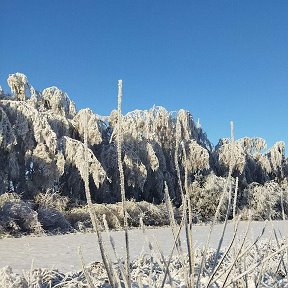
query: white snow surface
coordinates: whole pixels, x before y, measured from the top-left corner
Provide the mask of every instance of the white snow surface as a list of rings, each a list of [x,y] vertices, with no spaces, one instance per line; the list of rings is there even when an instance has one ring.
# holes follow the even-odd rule
[[[96,235],[92,233],[79,234],[71,234],[51,236],[45,236],[37,237],[27,236],[20,238],[5,238],[0,240],[0,268],[8,265],[12,267],[14,272],[19,273],[25,270],[31,270],[31,264],[33,268],[40,268],[57,269],[63,272],[81,270],[81,265],[78,250],[80,246],[86,263],[97,261],[101,261],[101,258]],[[156,241],[158,243],[165,256],[169,256],[173,246],[173,238],[170,226],[160,228],[146,229],[147,238],[154,244],[155,250],[157,250]],[[129,231],[130,250],[131,258],[134,259],[143,252],[148,252],[148,246],[141,229],[133,229]],[[200,248],[205,245],[209,231],[209,225],[193,225],[193,241],[195,248]],[[285,238],[288,234],[288,221],[272,221],[267,223],[267,227],[262,239],[268,239],[273,232],[273,228]],[[125,252],[124,231],[111,231],[111,234],[116,244],[117,252],[121,257],[125,257]],[[248,236],[248,240],[252,241],[260,234],[266,222],[252,222]],[[216,249],[222,233],[223,224],[217,224],[213,230],[210,247]],[[234,223],[230,222],[227,227],[222,247],[224,249],[230,244],[234,229]],[[239,225],[238,237],[240,240],[246,229],[248,222],[242,221]],[[106,233],[103,231],[103,236],[106,247],[112,258],[112,250]],[[186,248],[184,228],[182,228],[181,234],[182,248]]]

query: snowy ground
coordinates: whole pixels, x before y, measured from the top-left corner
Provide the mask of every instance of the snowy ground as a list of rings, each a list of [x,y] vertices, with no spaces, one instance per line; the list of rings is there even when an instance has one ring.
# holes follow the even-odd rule
[[[85,262],[88,263],[94,261],[101,261],[96,235],[92,234],[69,234],[67,235],[36,237],[25,237],[16,239],[8,238],[0,240],[0,268],[8,265],[12,267],[14,272],[19,272],[30,269],[33,261],[33,268],[47,268],[52,269],[56,268],[63,272],[77,270],[81,269],[81,264],[79,258],[78,249],[81,245]],[[173,239],[170,227],[168,227],[153,229],[147,229],[146,233],[149,239],[153,242],[157,241],[166,256],[168,256],[173,245]],[[136,258],[141,253],[142,249],[148,250],[142,231],[138,229],[134,229],[129,232],[130,241],[131,257]],[[205,244],[210,226],[193,226],[193,239],[195,247],[200,247]],[[268,239],[273,230],[271,227],[272,223],[276,230],[281,232],[283,236],[288,236],[288,221],[274,221],[267,224],[267,229],[262,239]],[[122,231],[114,231],[110,233],[114,238],[119,255],[124,257],[124,235]],[[266,222],[252,222],[249,237],[252,240],[260,234]],[[214,227],[211,243],[211,248],[216,248],[224,225],[220,224]],[[234,224],[229,222],[225,236],[223,247],[227,246],[233,234]],[[240,223],[238,236],[242,236],[248,223],[244,221]],[[111,252],[110,246],[107,240],[107,235],[103,233],[107,248]],[[184,229],[181,234],[181,238],[185,247]]]

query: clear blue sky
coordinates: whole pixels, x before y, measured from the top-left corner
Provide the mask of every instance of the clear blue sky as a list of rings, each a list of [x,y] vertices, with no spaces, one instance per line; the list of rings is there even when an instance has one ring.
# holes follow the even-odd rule
[[[154,104],[163,106],[170,110],[186,109],[191,111],[195,119],[200,118],[201,125],[215,145],[220,137],[229,137],[229,120],[235,120],[235,137],[251,136],[260,136],[266,139],[269,145],[279,140],[288,141],[288,1],[244,0],[156,0],[102,0],[45,0],[1,0],[0,47],[0,84],[7,91],[6,79],[9,73],[21,72],[26,74],[31,84],[38,90],[54,85],[67,92],[76,104],[78,109],[88,107],[98,114],[107,115],[117,105],[117,79],[123,79],[124,91],[123,108],[124,112],[136,109],[148,109]]]

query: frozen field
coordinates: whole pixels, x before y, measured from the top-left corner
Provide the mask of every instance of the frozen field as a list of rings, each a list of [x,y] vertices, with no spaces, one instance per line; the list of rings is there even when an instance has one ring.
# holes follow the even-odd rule
[[[31,268],[32,261],[34,268],[41,267],[52,268],[56,268],[63,272],[77,270],[81,268],[78,252],[79,245],[82,247],[83,255],[86,263],[94,261],[101,261],[96,235],[92,234],[68,234],[68,235],[33,237],[25,237],[16,239],[8,238],[0,240],[0,267],[10,265],[15,272],[20,272]],[[147,229],[146,233],[148,237],[153,243],[158,242],[165,255],[169,255],[173,244],[171,228],[166,227],[154,229]],[[147,252],[147,246],[145,239],[141,230],[135,229],[130,231],[131,258],[136,258],[144,248]],[[193,240],[196,247],[204,246],[210,226],[194,226],[193,233]],[[124,256],[124,233],[121,231],[113,231],[111,234],[115,240],[118,252],[120,256]],[[255,239],[261,232],[266,222],[252,222],[249,234],[249,239]],[[216,248],[224,225],[220,224],[214,227],[211,243],[211,247]],[[288,221],[273,221],[272,223],[277,231],[281,232],[283,236],[288,236]],[[223,247],[227,246],[233,234],[234,224],[229,222],[225,236]],[[244,221],[240,223],[238,237],[240,238],[243,234],[248,223]],[[263,237],[266,240],[271,234],[271,223],[268,223],[266,231]],[[111,252],[110,245],[107,241],[106,233],[103,233],[105,242],[109,252]],[[181,238],[184,245],[184,231],[182,228]]]

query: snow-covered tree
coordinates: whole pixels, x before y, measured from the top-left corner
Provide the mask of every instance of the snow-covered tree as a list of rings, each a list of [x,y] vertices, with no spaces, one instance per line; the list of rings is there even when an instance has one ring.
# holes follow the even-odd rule
[[[54,86],[47,88],[40,92],[30,85],[26,76],[21,73],[10,74],[7,81],[13,95],[7,95],[0,87],[0,194],[11,191],[18,193],[29,199],[42,192],[56,191],[70,198],[72,202],[85,199],[83,182],[84,172],[84,134],[87,129],[88,159],[90,186],[93,200],[100,202],[115,202],[121,199],[119,188],[119,174],[117,160],[117,134],[118,120],[117,111],[113,110],[105,119],[89,109],[83,109],[77,112],[75,105],[65,92]],[[246,198],[244,191],[249,183],[257,182],[262,185],[271,180],[282,182],[287,178],[288,169],[283,142],[278,142],[266,153],[266,142],[261,138],[252,138],[246,137],[236,140],[233,145],[229,139],[221,139],[214,150],[199,122],[195,123],[191,113],[183,109],[172,113],[161,107],[155,106],[148,110],[135,110],[124,115],[122,119],[122,155],[126,196],[138,200],[160,203],[164,200],[164,182],[167,183],[169,193],[175,204],[181,205],[181,193],[177,173],[178,169],[183,184],[185,171],[188,186],[194,191],[198,191],[195,200],[200,194],[199,189],[208,189],[214,183],[218,185],[228,175],[229,165],[233,163],[233,177],[239,177],[239,200]],[[212,194],[216,194],[217,189]]]

